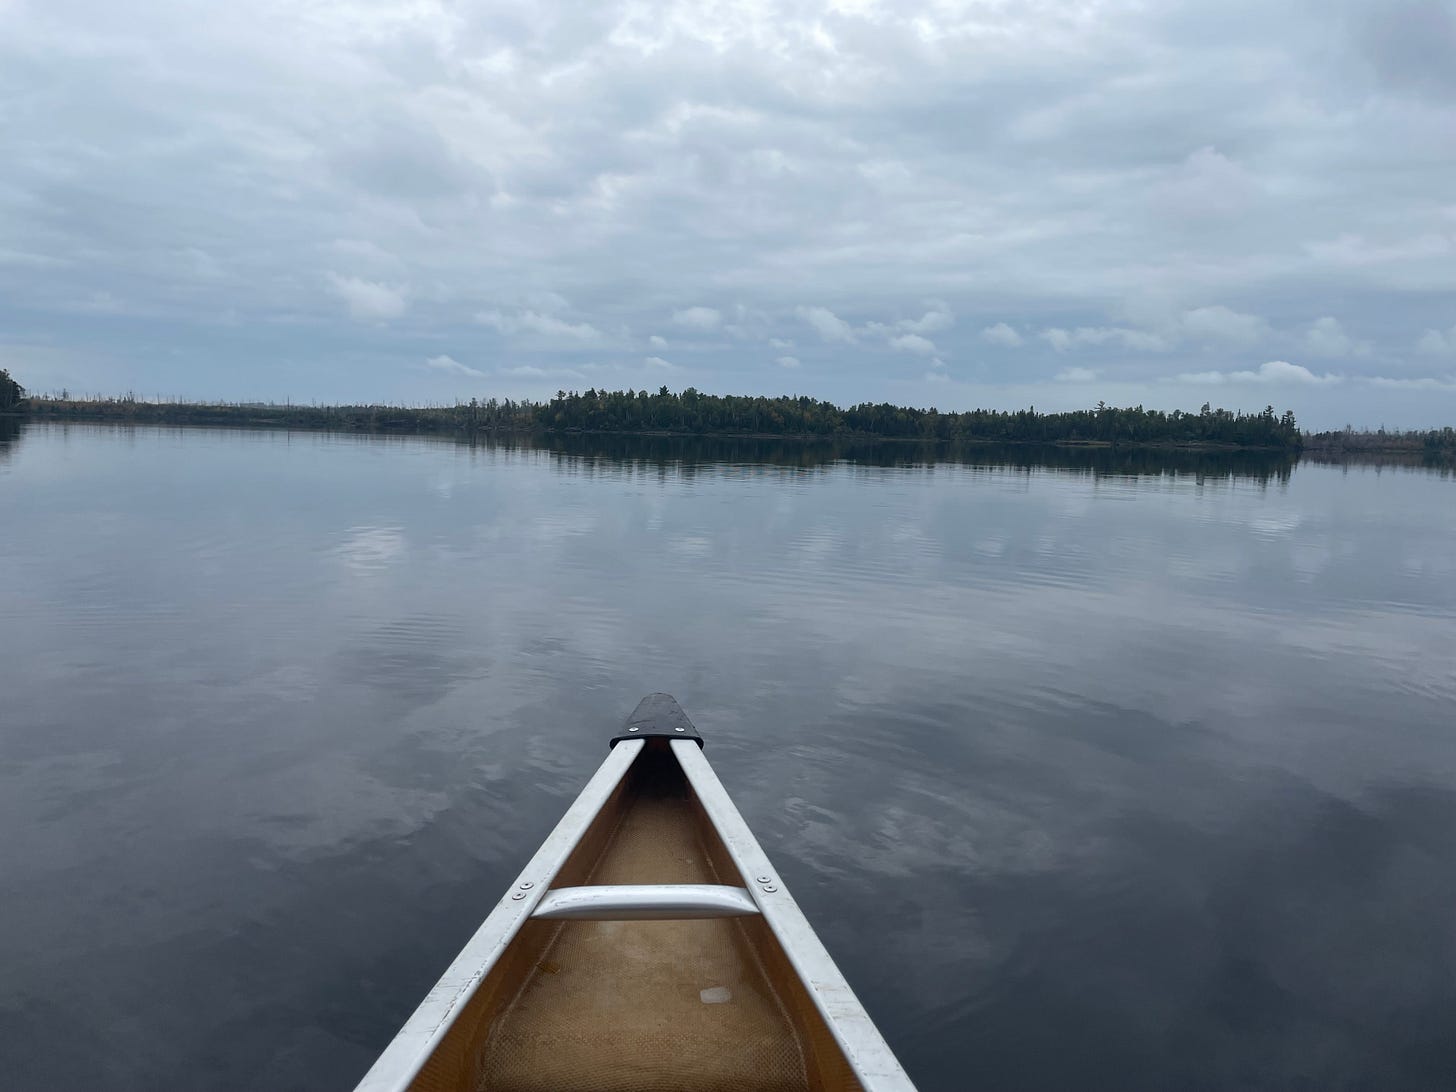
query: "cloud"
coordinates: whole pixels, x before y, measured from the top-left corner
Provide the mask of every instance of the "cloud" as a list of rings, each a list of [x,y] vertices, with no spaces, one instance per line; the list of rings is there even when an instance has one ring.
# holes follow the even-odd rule
[[[1456,355],[1456,326],[1445,332],[1435,329],[1427,329],[1417,343],[1417,351],[1425,355],[1443,356],[1448,355]]]
[[[525,334],[550,341],[580,342],[593,343],[602,341],[604,334],[588,322],[572,323],[557,316],[533,310],[521,310],[509,315],[499,310],[487,310],[476,313],[475,320],[484,325],[490,326],[507,335]]]
[[[1439,231],[1426,231],[1395,238],[1380,238],[1361,233],[1343,232],[1336,237],[1304,244],[1312,259],[1326,265],[1354,270],[1425,263],[1449,263],[1452,253],[1456,251],[1456,242],[1446,233]]]
[[[502,376],[530,379],[572,379],[585,380],[587,376],[586,371],[569,368],[545,368],[534,365],[518,365],[496,369],[495,374]]]
[[[666,370],[676,370],[677,366],[671,362],[658,356],[648,356],[644,358],[643,363],[650,368]]]
[[[822,339],[828,342],[838,342],[849,343],[855,341],[855,333],[850,324],[841,319],[829,309],[818,306],[801,306],[795,309],[797,316],[817,331]]]
[[[800,360],[793,356],[784,355],[777,358],[776,363],[781,367],[787,369],[796,369],[800,367]]]
[[[1056,382],[1076,383],[1084,383],[1094,381],[1099,375],[1098,370],[1082,367],[1069,367],[1061,370],[1053,377]]]
[[[1250,345],[1266,335],[1268,331],[1267,323],[1259,316],[1239,312],[1222,305],[1211,305],[1184,311],[1179,322],[1183,332],[1194,340],[1221,341],[1239,345]]]
[[[716,309],[702,306],[694,306],[675,312],[672,316],[672,320],[675,324],[689,328],[704,331],[716,330],[722,323],[722,313]]]
[[[1018,347],[1024,344],[1024,338],[1013,328],[1004,322],[999,322],[994,325],[983,328],[980,335],[983,340],[993,344],[1009,347]]]
[[[1378,376],[1368,377],[1364,381],[1374,386],[1388,389],[1403,390],[1456,391],[1456,375],[1442,377],[1388,377]]]
[[[330,272],[328,276],[334,294],[345,302],[352,317],[359,321],[382,322],[401,316],[407,308],[407,303],[402,291],[385,284],[367,281],[356,277],[340,275]]]
[[[921,318],[914,320],[900,320],[896,325],[901,329],[917,334],[930,334],[949,329],[954,325],[955,319],[949,307],[941,301],[934,301]]]
[[[948,383],[951,381],[949,375],[943,371],[930,370],[924,373],[923,378],[926,382],[935,383]]]
[[[439,355],[425,360],[425,367],[441,372],[471,377],[483,378],[486,373],[465,365],[447,355]]]
[[[1456,100],[1456,73],[1451,62],[1456,53],[1456,10],[1440,0],[1387,0],[1368,9],[1358,40],[1361,51],[1385,85],[1403,93],[1448,103]]]
[[[1344,357],[1352,355],[1366,355],[1370,350],[1369,343],[1357,341],[1347,334],[1339,321],[1332,317],[1322,317],[1311,324],[1304,334],[1302,340],[1303,349],[1313,355],[1327,357]]]
[[[890,338],[888,343],[891,348],[901,351],[921,355],[934,355],[939,351],[933,342],[928,339],[917,334],[905,334]]]
[[[1343,376],[1329,374],[1317,375],[1303,366],[1280,360],[1264,362],[1257,370],[1228,372],[1212,371],[1180,374],[1174,377],[1176,381],[1185,383],[1215,385],[1245,383],[1289,384],[1314,386],[1339,384],[1345,380]]]
[[[649,347],[659,349],[664,349],[668,347],[668,343],[666,339],[658,335],[651,335],[648,340]]]
[[[1262,184],[1246,167],[1215,147],[1205,146],[1192,151],[1173,171],[1168,171],[1152,194],[1154,202],[1168,214],[1178,219],[1216,223],[1247,212],[1261,195]]]
[[[904,361],[889,358],[892,337],[932,340],[945,360],[981,361],[962,395],[1009,408],[1068,363],[1116,370],[1118,400],[1168,396],[1168,377],[1290,356],[1318,372],[1367,358],[1399,377],[1410,359],[1456,360],[1450,273],[1456,254],[1456,205],[1434,149],[1456,97],[1451,0],[1238,5],[1216,19],[1210,3],[833,2],[596,4],[587,18],[561,0],[513,6],[426,2],[271,5],[267,21],[225,4],[199,22],[180,0],[0,3],[0,68],[25,86],[27,106],[0,125],[0,290],[5,326],[91,365],[90,388],[177,391],[191,396],[410,401],[422,370],[397,364],[504,338],[514,367],[640,370],[643,351],[664,357],[684,342],[740,342],[739,353],[699,344],[692,379],[705,390],[753,390],[767,361],[825,342],[835,366],[805,365],[805,393],[849,403],[906,398]],[[1310,426],[1395,417],[1381,408],[1418,402],[1350,375],[1346,384],[1308,385]],[[1334,311],[1348,345],[1309,325]]]
[[[1167,339],[1157,334],[1133,329],[1116,327],[1079,327],[1073,330],[1054,327],[1042,331],[1039,336],[1060,353],[1074,348],[1088,346],[1119,345],[1123,348],[1151,352],[1167,349],[1170,345]]]

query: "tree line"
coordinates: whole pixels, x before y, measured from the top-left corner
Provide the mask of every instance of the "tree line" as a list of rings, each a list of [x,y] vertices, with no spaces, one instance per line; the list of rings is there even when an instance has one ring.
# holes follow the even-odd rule
[[[657,392],[622,390],[559,391],[549,401],[474,399],[451,406],[322,406],[245,403],[147,402],[134,397],[77,399],[66,397],[29,398],[27,408],[37,416],[158,423],[288,427],[373,431],[530,431],[760,436],[845,437],[936,442],[1013,443],[1102,443],[1114,445],[1199,445],[1297,450],[1303,441],[1292,411],[1276,414],[1272,405],[1254,414],[1204,406],[1197,412],[1150,410],[1142,406],[1116,407],[1100,402],[1095,408],[1057,413],[988,410],[950,411],[865,402],[847,408],[805,396],[767,397],[705,394],[691,387],[677,394],[662,386]]]
[[[1348,426],[1343,430],[1314,433],[1305,437],[1305,443],[1312,453],[1333,455],[1348,454],[1365,454],[1418,455],[1430,460],[1449,461],[1456,460],[1456,430],[1451,427],[1427,430],[1356,430]]]
[[[477,407],[485,419],[494,420],[502,413],[526,418],[537,428],[599,432],[679,432],[697,434],[860,436],[891,439],[1025,443],[1204,444],[1297,449],[1301,437],[1292,410],[1277,416],[1272,405],[1253,415],[1204,405],[1197,413],[1111,406],[1101,402],[1093,409],[1041,414],[1033,408],[1016,411],[976,410],[957,412],[866,402],[847,408],[807,397],[722,396],[705,394],[691,388],[675,394],[663,386],[655,395],[644,391],[560,391],[549,402],[504,404],[492,400]]]

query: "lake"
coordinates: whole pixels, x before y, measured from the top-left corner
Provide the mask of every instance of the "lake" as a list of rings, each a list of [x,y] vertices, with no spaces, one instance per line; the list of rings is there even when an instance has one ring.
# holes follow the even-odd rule
[[[922,1089],[1443,1088],[1456,1080],[1456,482],[1433,471],[1143,453],[992,451],[947,458],[917,449],[619,439],[495,444],[299,433],[34,425],[0,434],[0,1047],[7,1088],[350,1088],[512,880],[605,754],[605,740],[646,692],[673,692],[703,732],[716,770],[858,994]]]

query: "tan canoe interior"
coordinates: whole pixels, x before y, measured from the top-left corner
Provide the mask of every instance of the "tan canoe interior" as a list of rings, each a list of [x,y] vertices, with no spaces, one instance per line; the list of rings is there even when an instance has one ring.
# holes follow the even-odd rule
[[[529,921],[484,981],[413,1083],[411,1089],[558,1092],[629,1090],[859,1089],[859,1084],[767,926],[759,916],[681,921]],[[650,740],[552,885],[718,883],[745,886],[664,741]]]

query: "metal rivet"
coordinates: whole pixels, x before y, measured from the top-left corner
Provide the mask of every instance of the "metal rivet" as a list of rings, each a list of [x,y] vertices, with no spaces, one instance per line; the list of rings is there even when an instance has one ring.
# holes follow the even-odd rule
[[[764,884],[762,890],[769,893],[775,892],[779,889],[774,885],[770,883],[768,884]]]
[[[771,877],[767,875],[762,875],[757,877],[756,878],[757,882],[764,884],[771,882]]]
[[[511,897],[513,901],[520,901],[526,897],[524,892],[518,891],[513,893]]]
[[[523,890],[529,890],[534,886],[532,881],[526,880],[528,881],[520,881],[519,887]]]
[[[636,726],[630,726],[628,729],[629,732],[638,732],[640,727]]]
[[[679,726],[675,728],[675,731],[680,732],[685,732],[685,728]]]

